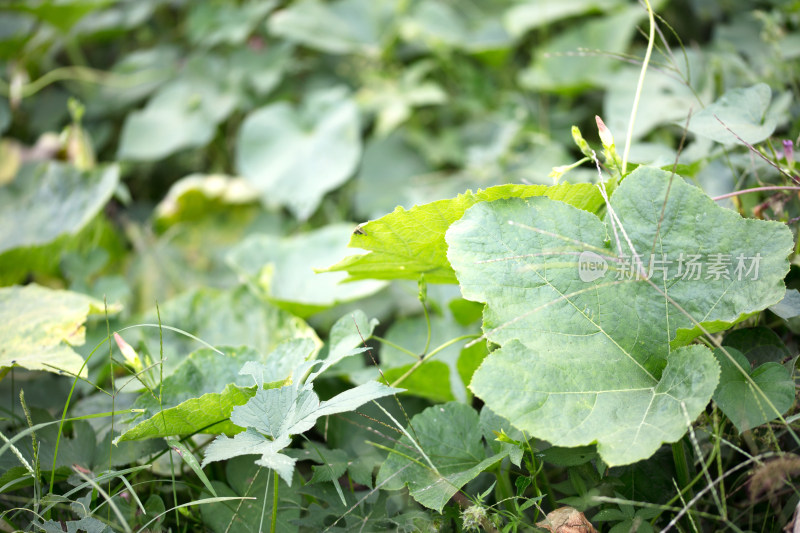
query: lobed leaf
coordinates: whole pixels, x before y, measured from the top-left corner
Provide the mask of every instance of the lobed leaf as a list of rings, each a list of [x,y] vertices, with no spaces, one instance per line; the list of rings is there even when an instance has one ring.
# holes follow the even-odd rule
[[[700,190],[655,168],[640,167],[628,176],[609,201],[619,223],[607,214],[605,223],[592,214],[546,198],[514,199],[476,205],[448,231],[449,258],[456,272],[465,298],[485,302],[484,336],[502,347],[489,355],[472,379],[471,388],[490,408],[522,430],[562,447],[597,443],[598,451],[609,466],[627,464],[651,456],[662,442],[675,442],[709,401],[718,381],[719,367],[710,350],[702,346],[685,346],[704,329],[717,332],[780,300],[785,292],[783,281],[792,247],[792,233],[781,223],[746,219],[718,206]],[[698,274],[689,268],[689,255],[702,255],[708,269]],[[712,268],[714,253],[726,256],[728,269]],[[739,260],[752,269],[739,270]]]

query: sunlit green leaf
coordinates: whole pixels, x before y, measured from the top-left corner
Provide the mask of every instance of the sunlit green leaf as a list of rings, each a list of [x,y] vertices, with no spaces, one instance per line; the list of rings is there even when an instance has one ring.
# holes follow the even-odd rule
[[[118,154],[119,158],[125,160],[150,161],[161,159],[179,150],[206,145],[211,141],[218,123],[228,116],[236,104],[235,97],[212,80],[206,79],[187,78],[177,80],[161,88],[142,110],[129,113],[122,130]]]
[[[84,172],[65,164],[52,162],[40,165],[25,165],[12,182],[0,188],[0,253],[17,248],[43,245],[51,242],[61,235],[74,234],[87,225],[109,200],[119,181],[119,169],[115,165]]]
[[[492,187],[475,193],[469,191],[455,198],[412,207],[409,211],[399,206],[390,214],[361,226],[351,237],[349,247],[369,250],[366,254],[347,257],[326,271],[346,271],[349,275],[348,280],[373,279],[408,279],[417,280],[423,274],[427,281],[435,283],[456,283],[456,279],[447,257],[447,246],[444,236],[451,224],[463,216],[464,212],[474,204],[504,198],[519,197],[523,198],[544,195],[593,212],[600,208],[603,200],[598,189],[590,184],[563,184],[551,187],[540,185],[504,185]]]
[[[729,145],[739,142],[736,136],[748,143],[753,144],[763,141],[771,135],[777,124],[777,118],[769,115],[767,111],[772,97],[772,92],[769,86],[763,82],[748,88],[734,89],[727,92],[713,103],[694,114],[689,125],[689,131],[701,136],[712,139],[717,142]]]
[[[267,23],[271,34],[326,52],[335,54],[358,53],[377,55],[391,34],[390,28],[397,9],[397,0],[339,0],[332,2],[322,2],[318,0],[304,0],[294,3],[272,15]]]

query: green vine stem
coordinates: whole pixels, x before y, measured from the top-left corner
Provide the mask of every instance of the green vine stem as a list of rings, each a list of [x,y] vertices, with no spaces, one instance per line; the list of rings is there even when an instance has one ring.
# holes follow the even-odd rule
[[[444,343],[427,354],[416,362],[411,368],[391,384],[392,387],[396,387],[412,374],[425,362],[446,348],[462,340],[470,339],[478,337],[478,334],[470,334],[457,337]]]
[[[273,469],[273,481],[274,485],[273,496],[273,503],[270,529],[270,533],[275,533],[276,529],[277,521],[277,513],[279,498],[279,476],[277,471]]]
[[[647,69],[649,64],[655,39],[655,22],[653,9],[648,0],[644,0],[648,12],[649,22],[649,31],[648,44],[639,77],[636,90],[633,104],[629,120],[628,129],[622,163],[622,174],[625,176],[632,139],[634,125],[645,78]]]

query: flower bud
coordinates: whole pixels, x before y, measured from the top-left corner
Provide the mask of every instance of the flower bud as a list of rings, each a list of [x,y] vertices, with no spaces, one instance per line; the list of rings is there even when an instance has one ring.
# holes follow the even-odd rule
[[[592,152],[590,147],[583,137],[578,127],[573,125],[571,132],[574,141],[584,155],[591,158]]]
[[[142,369],[142,363],[136,351],[116,332],[114,334],[114,338],[125,360],[134,370],[138,371]]]
[[[791,168],[794,163],[793,150],[794,146],[792,140],[787,139],[783,141],[784,156],[787,163]]]
[[[608,149],[614,145],[614,141],[613,136],[600,117],[596,115],[595,116],[601,142],[604,148]]]

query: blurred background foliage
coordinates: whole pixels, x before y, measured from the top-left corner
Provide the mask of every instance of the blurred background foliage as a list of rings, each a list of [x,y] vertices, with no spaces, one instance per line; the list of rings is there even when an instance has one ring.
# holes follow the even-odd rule
[[[592,142],[594,114],[601,115],[621,145],[624,139],[643,50],[646,9],[628,0],[301,0],[297,1],[67,0],[4,1],[0,27],[0,134],[0,200],[6,212],[0,247],[3,285],[32,279],[79,290],[125,304],[126,313],[141,313],[160,300],[198,286],[232,287],[240,273],[224,257],[252,233],[284,237],[343,222],[362,222],[393,210],[501,183],[551,183],[550,170],[578,159],[569,128],[579,124]],[[633,163],[672,164],[689,109],[697,112],[730,89],[768,83],[764,113],[771,118],[771,128],[797,135],[789,107],[797,106],[800,8],[794,1],[659,0],[653,6],[661,16],[653,64],[645,84],[632,150]],[[745,154],[691,133],[681,159],[683,173],[717,195],[768,177],[769,168]],[[307,256],[319,268],[336,257],[345,239],[338,235],[314,243]],[[319,301],[299,302],[315,312],[378,287],[356,287],[351,294],[327,294]],[[587,165],[564,176],[569,182],[594,180],[597,172]]]

